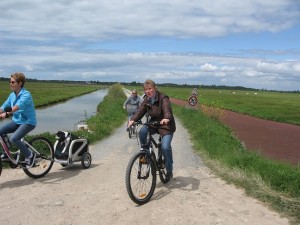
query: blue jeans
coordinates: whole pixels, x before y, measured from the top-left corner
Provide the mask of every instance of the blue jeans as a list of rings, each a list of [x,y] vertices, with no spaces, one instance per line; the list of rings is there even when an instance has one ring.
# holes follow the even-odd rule
[[[0,134],[1,136],[4,134],[12,133],[9,138],[10,143],[14,144],[19,148],[23,155],[27,158],[31,156],[31,152],[25,145],[21,140],[24,136],[34,129],[35,127],[34,125],[24,124],[19,125],[12,121],[10,121],[10,122],[4,125],[0,128]]]
[[[171,142],[173,137],[173,133],[165,135],[162,137],[161,146],[162,154],[164,155],[166,162],[166,166],[167,172],[172,172],[173,170],[173,160]],[[148,126],[143,126],[140,131],[139,136],[141,145],[146,144],[147,142],[147,135],[149,131],[149,130]]]

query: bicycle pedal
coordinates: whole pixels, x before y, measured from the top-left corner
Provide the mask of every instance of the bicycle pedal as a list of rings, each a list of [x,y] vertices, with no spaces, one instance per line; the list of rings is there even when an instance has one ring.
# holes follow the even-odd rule
[[[26,166],[28,166],[26,162],[24,161],[20,162],[19,161],[19,166],[23,169],[28,169],[28,167]],[[34,163],[30,168],[36,167],[37,165],[35,161]]]
[[[145,157],[141,157],[139,160],[140,163],[142,164],[146,164],[147,161]]]
[[[20,162],[17,164],[21,167],[20,168],[24,169],[22,168],[26,168],[27,163],[24,161]]]
[[[5,158],[0,160],[3,162],[9,162],[11,160],[9,158]]]

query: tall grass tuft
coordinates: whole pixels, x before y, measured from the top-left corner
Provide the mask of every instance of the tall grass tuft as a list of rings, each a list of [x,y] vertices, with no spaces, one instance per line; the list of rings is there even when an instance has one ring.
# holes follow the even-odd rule
[[[122,107],[126,97],[120,84],[116,84],[111,86],[109,92],[104,98],[102,102],[97,106],[97,114],[87,120],[87,123],[92,133],[85,132],[80,134],[80,132],[77,134],[82,136],[86,135],[90,142],[94,142],[100,140],[109,135],[124,122],[127,116],[127,113]]]
[[[300,223],[300,166],[296,167],[276,161],[269,160],[256,153],[248,151],[244,147],[235,137],[229,128],[220,123],[217,119],[209,117],[201,112],[201,111],[173,105],[173,109],[175,114],[182,122],[189,132],[193,141],[194,147],[202,156],[207,165],[219,175],[228,182],[236,185],[245,189],[248,194],[261,200],[267,203],[278,211],[288,216],[293,218],[293,222]]]

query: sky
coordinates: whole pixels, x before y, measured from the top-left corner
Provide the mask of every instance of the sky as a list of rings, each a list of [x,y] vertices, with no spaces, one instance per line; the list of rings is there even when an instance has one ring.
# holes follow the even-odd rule
[[[29,78],[44,80],[66,80],[112,82],[143,82],[147,79],[153,79],[157,84],[164,83],[208,85],[242,86],[252,88],[283,91],[291,91],[300,90],[300,0],[146,0],[0,0],[0,77],[8,77],[15,72],[22,72]]]

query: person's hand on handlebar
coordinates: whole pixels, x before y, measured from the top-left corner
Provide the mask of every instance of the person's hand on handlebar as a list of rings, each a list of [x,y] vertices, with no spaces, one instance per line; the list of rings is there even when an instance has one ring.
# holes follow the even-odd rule
[[[161,125],[166,125],[170,123],[170,120],[168,119],[162,119],[160,122]]]
[[[7,112],[1,112],[0,114],[0,118],[3,119],[10,117],[9,116]]]
[[[11,110],[13,110],[12,107],[8,106],[10,107],[6,107],[3,111],[1,110],[0,114],[0,118],[3,119],[10,117],[8,116],[11,115],[13,111]]]
[[[1,112],[0,117],[2,119],[4,119],[6,117],[6,113],[4,112],[5,113]]]
[[[135,122],[132,120],[130,120],[128,123],[127,127],[129,127]]]

